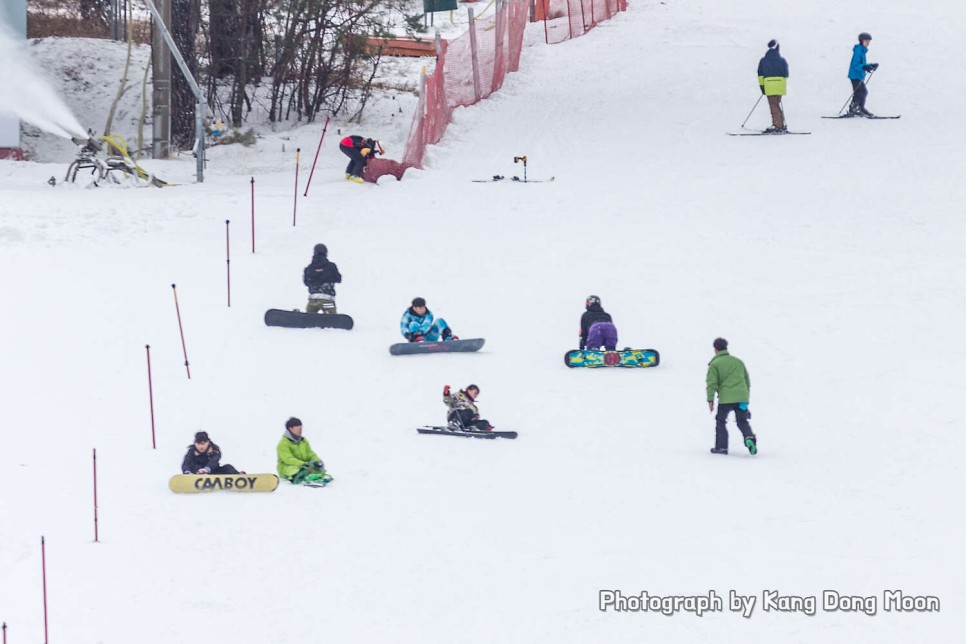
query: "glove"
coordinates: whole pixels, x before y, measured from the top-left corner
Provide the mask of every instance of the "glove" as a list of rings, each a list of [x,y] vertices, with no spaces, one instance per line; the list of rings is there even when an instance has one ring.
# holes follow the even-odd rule
[[[207,475],[211,473],[211,472],[210,468],[206,467],[202,467],[197,473],[199,475]]]
[[[405,332],[404,334],[403,332],[403,336],[407,341],[411,341],[412,335],[411,333]]]
[[[363,157],[367,157],[371,154],[371,149],[369,148],[362,148],[361,150],[361,154]]]
[[[450,386],[445,384],[443,392],[444,396],[448,396],[450,393]]]
[[[326,470],[325,469],[323,461],[319,460],[312,462],[312,467],[317,470],[322,471]]]
[[[878,63],[874,63],[876,64],[868,64],[863,67],[864,71],[868,72],[872,72],[878,69]]]
[[[764,95],[765,95],[765,90],[764,85],[760,85],[761,94]]]
[[[878,69],[879,65],[879,63],[873,63],[872,65],[871,63],[872,70],[875,71]]]
[[[183,470],[183,474],[188,475],[194,474],[188,470]]]

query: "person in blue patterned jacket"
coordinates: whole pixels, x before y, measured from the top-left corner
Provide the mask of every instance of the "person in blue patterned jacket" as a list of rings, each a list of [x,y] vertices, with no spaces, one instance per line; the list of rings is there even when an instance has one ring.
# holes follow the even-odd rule
[[[400,329],[403,336],[409,342],[452,340],[458,339],[443,318],[435,319],[431,311],[427,308],[425,298],[417,297],[412,300],[412,305],[403,314],[400,321]]]

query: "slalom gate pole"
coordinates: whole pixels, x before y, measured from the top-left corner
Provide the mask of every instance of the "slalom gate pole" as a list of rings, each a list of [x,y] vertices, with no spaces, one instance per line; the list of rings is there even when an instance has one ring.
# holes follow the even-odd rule
[[[296,224],[297,201],[298,193],[298,176],[299,172],[300,152],[300,148],[297,148],[296,155],[295,183],[295,188],[293,202],[293,228]]]
[[[255,183],[254,176],[250,180],[251,186],[251,229],[252,233],[251,237],[252,247],[252,253],[255,254]]]
[[[151,420],[152,445],[152,449],[156,449],[155,424],[153,401],[153,388],[151,370],[150,349],[150,345],[145,345],[147,357],[147,367],[149,390],[150,416]]]
[[[45,539],[42,535],[41,539],[42,551],[42,574],[43,596],[44,628],[44,643],[48,644],[48,617],[47,600],[46,577],[45,543]]]
[[[230,309],[231,303],[231,289],[230,266],[230,220],[225,219],[226,229],[226,260],[227,282],[227,305]]]
[[[760,102],[764,94],[761,94],[750,112],[746,118],[742,123],[740,127],[743,129]]]
[[[7,644],[7,625],[4,621],[2,624],[3,642],[3,644]]]
[[[328,126],[330,119],[327,115],[320,139],[307,182],[303,196],[307,197],[308,192],[314,172],[317,161]]]
[[[841,115],[846,108],[852,101],[854,97],[857,88],[852,91],[847,100],[841,109],[839,110],[838,114]],[[871,80],[873,73],[872,71],[867,72],[866,76],[863,80],[863,84],[867,87]]]
[[[538,0],[542,2],[543,14],[543,23],[545,35],[545,44],[549,44],[549,39],[547,23],[548,8],[549,0]]]
[[[99,542],[98,527],[98,513],[97,490],[97,472],[96,449],[95,447],[93,450],[93,476],[94,508],[94,529],[95,543]]]
[[[186,369],[188,379],[190,379],[190,368],[186,350],[186,346],[184,338],[183,329],[176,289],[176,285],[172,284],[177,315],[181,340],[185,362],[184,362]]]

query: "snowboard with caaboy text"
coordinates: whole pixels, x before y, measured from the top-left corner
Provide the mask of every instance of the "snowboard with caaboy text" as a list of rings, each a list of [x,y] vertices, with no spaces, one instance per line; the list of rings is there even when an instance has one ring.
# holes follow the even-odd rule
[[[278,475],[265,473],[251,474],[196,475],[184,474],[172,476],[169,482],[169,488],[176,493],[193,493],[217,491],[223,490],[239,492],[273,492],[278,486],[279,482]]]
[[[271,309],[265,313],[264,320],[266,325],[293,328],[331,328],[352,330],[354,322],[350,316],[342,314],[307,313],[299,311],[291,311]]]
[[[627,349],[619,351],[582,350],[570,350],[565,355],[565,365],[570,368],[583,367],[587,368],[608,367],[619,367],[638,368],[653,367],[659,365],[660,359],[658,351],[651,349]]]

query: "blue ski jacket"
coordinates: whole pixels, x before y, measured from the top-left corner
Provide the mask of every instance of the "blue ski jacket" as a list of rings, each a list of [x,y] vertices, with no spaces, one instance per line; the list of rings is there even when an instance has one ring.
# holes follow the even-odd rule
[[[435,319],[431,311],[427,309],[425,315],[421,316],[417,315],[410,306],[403,314],[400,321],[400,330],[404,337],[408,337],[413,334],[417,333],[426,336],[434,326]]]
[[[853,53],[849,69],[848,78],[854,80],[864,80],[866,72],[864,68],[867,64],[866,59],[866,53],[869,50],[860,43],[853,46]]]

